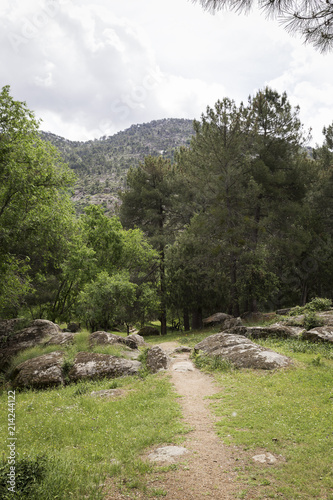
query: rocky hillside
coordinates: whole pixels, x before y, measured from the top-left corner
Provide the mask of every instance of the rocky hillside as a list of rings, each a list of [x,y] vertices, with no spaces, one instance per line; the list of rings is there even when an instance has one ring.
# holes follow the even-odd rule
[[[188,145],[193,134],[192,120],[180,119],[164,119],[138,125],[133,125],[128,129],[111,136],[84,142],[68,140],[51,133],[42,132],[42,137],[57,147],[64,159],[75,172],[77,176],[77,181],[73,195],[79,213],[87,204],[101,204],[107,212],[113,213],[119,200],[118,194],[119,190],[123,189],[126,183],[126,175],[129,167],[139,165],[147,155],[161,155],[165,158],[173,159],[175,149],[183,145]]]

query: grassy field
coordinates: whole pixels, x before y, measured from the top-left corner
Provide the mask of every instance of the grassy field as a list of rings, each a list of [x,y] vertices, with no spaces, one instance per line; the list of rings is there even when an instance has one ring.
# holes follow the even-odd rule
[[[29,391],[15,392],[15,452],[17,480],[22,493],[10,496],[6,488],[8,455],[8,385],[4,385],[0,399],[0,432],[1,436],[0,499],[61,500],[75,499],[103,500],[103,486],[107,477],[113,478],[129,495],[137,490],[144,491],[148,499],[162,497],[166,492],[149,489],[145,480],[156,467],[147,464],[139,458],[150,446],[168,443],[180,444],[188,429],[182,419],[176,395],[167,376],[160,374],[146,376],[144,372],[140,377],[84,382],[46,391]],[[197,359],[202,369],[212,372],[222,391],[212,398],[212,410],[220,418],[215,429],[225,443],[238,446],[241,452],[249,458],[243,466],[237,467],[240,481],[245,485],[240,498],[249,499],[281,498],[286,500],[307,499],[333,500],[332,452],[333,446],[332,406],[333,402],[333,347],[298,341],[271,339],[261,343],[295,359],[295,366],[285,370],[270,372],[234,370],[230,364]],[[216,330],[186,334],[178,332],[162,337],[146,338],[150,344],[175,341],[192,346]],[[71,363],[77,351],[88,349],[87,332],[76,337],[75,345],[65,349],[67,363]],[[274,466],[258,465],[251,461],[252,456],[263,451],[272,452],[279,460]],[[91,391],[120,388],[120,396],[108,399],[91,397]],[[14,361],[14,365],[33,355],[44,353],[40,347],[38,352],[28,351]],[[121,355],[121,351],[113,347],[99,348],[100,352]]]
[[[45,391],[28,391],[16,393],[16,459],[26,465],[22,470],[23,475],[31,477],[30,485],[26,484],[26,495],[21,497],[37,500],[60,499],[103,499],[102,485],[106,476],[126,477],[128,487],[144,487],[140,482],[140,477],[147,467],[139,458],[139,454],[147,448],[155,444],[173,442],[186,430],[182,422],[176,396],[166,378],[156,375],[143,378],[122,378],[115,381],[106,380],[80,383],[62,388]],[[7,394],[5,390],[1,396],[0,431],[2,437],[7,435]],[[109,399],[91,396],[91,392],[116,387],[123,391],[122,396]],[[1,455],[7,462],[8,451],[5,439],[1,443]],[[43,479],[33,484],[39,470]],[[0,497],[6,499],[4,487],[0,493]],[[8,498],[22,498],[18,496],[8,496]]]
[[[212,409],[219,418],[216,430],[225,443],[236,445],[249,457],[245,467],[237,467],[240,479],[247,483],[240,498],[256,498],[260,499],[277,498],[289,500],[320,499],[333,499],[333,351],[332,346],[316,344],[292,340],[270,339],[259,343],[278,352],[292,357],[295,361],[295,367],[287,369],[269,372],[246,370],[233,370],[228,366],[214,369],[211,362],[206,364],[206,369],[214,372],[217,381],[221,388],[221,393],[213,397]],[[257,465],[251,460],[252,456],[267,451],[279,459],[274,466]]]

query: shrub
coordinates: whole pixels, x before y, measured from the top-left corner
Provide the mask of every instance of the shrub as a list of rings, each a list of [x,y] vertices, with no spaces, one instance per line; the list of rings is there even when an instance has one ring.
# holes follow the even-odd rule
[[[331,308],[332,304],[332,303],[331,299],[317,297],[317,298],[312,299],[305,307],[310,311],[325,311]]]
[[[303,325],[306,330],[310,330],[313,328],[324,325],[323,324],[323,322],[320,318],[315,312],[310,310],[309,312],[304,315]]]
[[[299,306],[293,307],[289,313],[290,316],[297,316],[307,312],[325,311],[330,309],[332,305],[332,303],[331,299],[323,298],[316,297],[309,302],[304,306],[303,307]]]

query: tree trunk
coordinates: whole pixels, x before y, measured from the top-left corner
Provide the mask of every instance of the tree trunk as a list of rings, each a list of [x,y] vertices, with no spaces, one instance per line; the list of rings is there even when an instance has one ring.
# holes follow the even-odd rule
[[[202,320],[202,309],[201,307],[197,307],[192,310],[192,330],[199,329],[201,329],[203,325]]]
[[[190,323],[189,312],[187,308],[184,308],[183,313],[184,329],[185,331],[189,331],[190,329]]]
[[[160,289],[161,311],[160,315],[161,329],[161,335],[166,335],[167,333],[167,322],[166,305],[166,301],[165,296],[166,296],[165,273],[165,260],[164,247],[160,252]]]
[[[302,306],[306,305],[307,301],[308,289],[307,283],[305,280],[303,283],[302,289],[301,306]]]
[[[231,299],[229,304],[228,313],[236,317],[240,317],[240,311],[238,294],[237,285],[237,263],[236,258],[233,258],[231,269]]]

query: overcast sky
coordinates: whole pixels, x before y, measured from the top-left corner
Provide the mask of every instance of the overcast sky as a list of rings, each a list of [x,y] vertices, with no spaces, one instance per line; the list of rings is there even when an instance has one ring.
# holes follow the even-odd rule
[[[0,84],[11,86],[11,92],[15,99],[26,101],[28,106],[42,120],[41,129],[75,140],[85,140],[113,134],[132,125],[168,117],[198,119],[208,105],[213,106],[216,101],[225,97],[233,98],[237,104],[267,85],[281,92],[286,91],[292,104],[300,106],[302,120],[307,129],[312,127],[313,143],[322,143],[322,127],[333,123],[333,53],[322,55],[310,46],[304,46],[299,37],[292,37],[274,20],[267,21],[264,16],[254,12],[246,16],[223,11],[213,15],[187,0],[17,0],[0,0],[0,27],[1,49]]]

